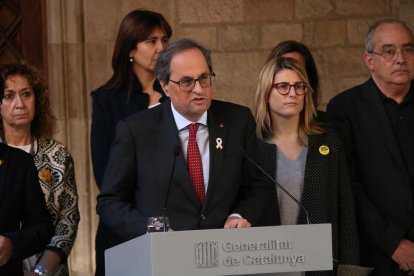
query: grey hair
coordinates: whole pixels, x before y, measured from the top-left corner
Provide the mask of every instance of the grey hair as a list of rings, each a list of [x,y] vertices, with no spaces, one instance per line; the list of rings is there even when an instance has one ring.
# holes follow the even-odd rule
[[[413,32],[412,31],[404,21],[398,19],[390,18],[386,18],[388,19],[384,19],[376,21],[375,23],[370,26],[365,39],[365,50],[368,54],[374,50],[374,46],[372,40],[373,35],[378,27],[379,27],[384,24],[399,24],[402,26],[413,36]]]
[[[209,67],[210,73],[213,73],[213,69],[212,62],[210,55],[210,51],[195,41],[188,39],[180,39],[170,44],[168,48],[160,53],[159,58],[158,56],[157,62],[154,69],[155,74],[159,81],[166,83],[168,84],[171,73],[171,61],[174,56],[179,53],[185,50],[189,49],[196,48],[200,50],[204,56]]]

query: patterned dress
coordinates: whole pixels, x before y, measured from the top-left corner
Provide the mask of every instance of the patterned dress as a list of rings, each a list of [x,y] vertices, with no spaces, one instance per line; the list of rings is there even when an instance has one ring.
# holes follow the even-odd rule
[[[64,259],[61,264],[51,275],[69,275],[67,263],[67,259],[75,242],[80,216],[78,206],[78,197],[75,178],[74,165],[72,158],[66,147],[57,141],[42,137],[38,137],[33,144],[32,153],[34,157],[34,161],[39,173],[39,180],[45,196],[47,207],[52,219],[53,224],[55,227],[55,234],[46,248],[58,251],[64,255]]]

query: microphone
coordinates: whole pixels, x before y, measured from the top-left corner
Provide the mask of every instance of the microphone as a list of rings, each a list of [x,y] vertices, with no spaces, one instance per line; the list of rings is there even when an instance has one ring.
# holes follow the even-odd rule
[[[279,183],[272,177],[261,167],[247,154],[243,148],[240,148],[245,158],[250,161],[250,163],[254,165],[257,168],[273,183],[278,187],[296,203],[299,207],[303,209],[304,213],[305,213],[307,224],[311,224],[308,212],[304,205],[287,190],[286,189],[284,186]]]
[[[170,190],[172,185],[172,181],[176,163],[177,158],[181,151],[181,147],[180,145],[176,145],[175,147],[174,145],[173,151],[174,159],[172,168],[169,180],[168,187],[164,203],[162,215],[164,223],[163,224],[163,232],[165,232],[167,231],[166,226],[166,216],[165,216],[167,209],[167,205],[169,197]]]
[[[311,223],[308,212],[304,205],[287,190],[284,186],[279,183],[272,177],[261,167],[246,153],[244,149],[240,147],[240,149],[245,158],[248,160],[257,168],[270,180],[277,186],[295,202],[301,208],[302,208],[305,214],[306,218],[307,224],[311,224]],[[333,257],[333,261],[339,264],[341,264],[339,260]],[[350,265],[345,268],[353,269],[351,265]],[[364,267],[355,267],[359,269]],[[363,275],[369,275],[367,274],[360,274]],[[368,273],[370,272],[369,270]],[[348,275],[350,274],[345,274]]]

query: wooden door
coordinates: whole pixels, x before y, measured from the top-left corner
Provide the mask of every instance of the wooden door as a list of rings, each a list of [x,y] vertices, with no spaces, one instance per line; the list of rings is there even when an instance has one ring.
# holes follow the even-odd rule
[[[9,63],[18,62],[24,60],[38,69],[47,81],[47,36],[45,0],[0,0],[0,63]]]

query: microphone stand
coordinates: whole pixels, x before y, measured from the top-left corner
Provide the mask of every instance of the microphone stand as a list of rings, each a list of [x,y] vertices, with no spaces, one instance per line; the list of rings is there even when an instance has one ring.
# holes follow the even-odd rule
[[[296,203],[302,208],[305,213],[307,224],[311,224],[308,212],[307,210],[301,202],[297,199],[284,187],[279,183],[272,177],[262,168],[247,154],[243,148],[242,147],[242,152],[246,159],[248,160],[257,168],[270,180],[286,194]]]
[[[163,221],[163,232],[167,232],[166,223],[166,218],[167,204],[171,187],[172,185],[172,181],[176,163],[176,160],[181,150],[181,146],[179,145],[175,145],[173,151],[174,159],[172,168],[169,180],[169,183],[168,187],[164,204],[162,213]]]

